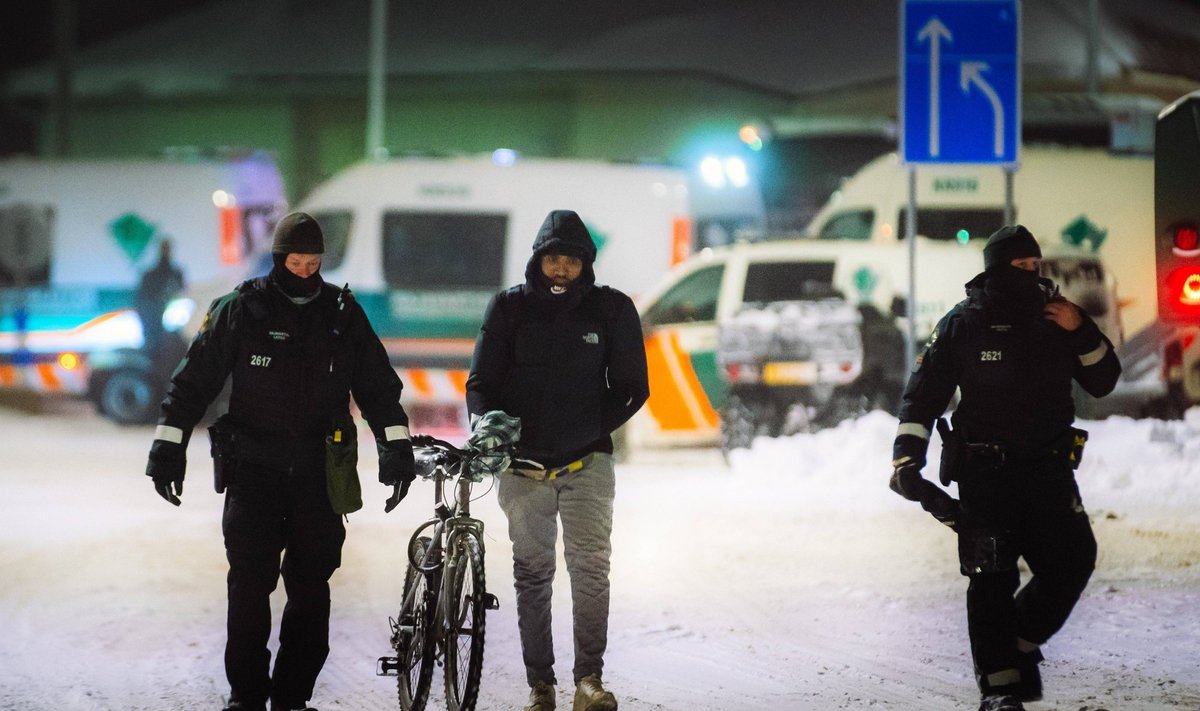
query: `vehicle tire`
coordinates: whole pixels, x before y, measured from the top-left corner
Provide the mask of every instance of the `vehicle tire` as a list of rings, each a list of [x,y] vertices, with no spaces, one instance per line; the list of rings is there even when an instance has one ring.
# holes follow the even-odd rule
[[[730,393],[720,414],[720,421],[719,430],[721,451],[726,456],[735,449],[750,447],[759,429],[758,415],[757,410],[750,401],[735,393]]]
[[[450,576],[446,606],[446,627],[443,638],[446,644],[444,673],[447,708],[451,711],[473,711],[477,700],[481,677],[486,627],[485,582],[482,547],[475,534],[467,533],[456,538],[445,574]]]
[[[424,711],[430,691],[434,661],[434,646],[431,640],[431,634],[435,604],[428,584],[429,578],[415,568],[410,560],[407,566],[403,590],[402,605],[397,620],[392,623],[392,645],[399,661],[398,678],[398,697],[400,708],[404,711]],[[430,537],[419,537],[412,542],[412,559],[421,560],[431,544]]]
[[[97,402],[100,412],[119,424],[126,425],[146,424],[154,421],[159,403],[156,397],[157,390],[151,382],[148,374],[139,370],[126,368],[114,372],[104,380],[97,398]]]

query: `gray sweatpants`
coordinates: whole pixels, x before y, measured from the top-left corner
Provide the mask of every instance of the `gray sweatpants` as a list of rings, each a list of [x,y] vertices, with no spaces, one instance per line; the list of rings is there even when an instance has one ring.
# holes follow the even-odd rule
[[[535,481],[506,471],[500,478],[498,501],[508,520],[509,533],[513,546],[515,586],[520,637],[529,685],[542,681],[555,684],[551,615],[552,584],[555,575],[558,517],[562,519],[565,559],[571,584],[574,640],[574,678],[576,682],[588,675],[601,673],[607,640],[610,588],[609,582],[612,521],[615,480],[612,456],[605,453],[595,453],[583,469],[563,474],[552,480]]]

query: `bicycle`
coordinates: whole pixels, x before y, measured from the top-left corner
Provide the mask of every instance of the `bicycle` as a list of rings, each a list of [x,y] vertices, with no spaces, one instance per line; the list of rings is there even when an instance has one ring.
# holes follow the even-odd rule
[[[402,600],[398,618],[389,618],[390,640],[396,656],[379,657],[377,671],[379,675],[397,675],[399,707],[405,711],[423,711],[428,700],[435,663],[443,666],[446,702],[449,711],[473,711],[478,698],[484,650],[486,611],[498,609],[498,599],[486,590],[484,563],[483,522],[470,516],[472,480],[468,475],[471,461],[480,456],[504,456],[503,451],[464,450],[425,434],[412,437],[418,475],[434,482],[434,517],[417,528],[409,539]],[[447,481],[454,484],[454,500],[448,505],[443,489]],[[398,504],[398,485],[385,507],[388,512]]]

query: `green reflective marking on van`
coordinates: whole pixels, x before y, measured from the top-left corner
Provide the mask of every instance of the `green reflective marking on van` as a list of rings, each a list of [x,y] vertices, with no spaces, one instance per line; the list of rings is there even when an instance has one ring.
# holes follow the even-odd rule
[[[854,286],[859,296],[860,300],[869,300],[878,282],[878,278],[873,270],[864,266],[854,272],[853,279]]]
[[[1086,215],[1081,215],[1068,224],[1061,232],[1064,241],[1073,246],[1083,246],[1084,241],[1091,243],[1091,252],[1097,252],[1107,237],[1107,230],[1103,230],[1089,220]]]
[[[609,239],[607,235],[594,227],[585,223],[585,226],[589,231],[598,254],[602,251]]]
[[[363,308],[380,338],[450,338],[475,339],[479,332],[490,293],[485,294],[481,300],[478,295],[440,294],[430,294],[425,298],[413,292],[354,292],[355,298]],[[428,307],[422,311],[421,304]]]
[[[148,222],[139,215],[131,212],[122,215],[109,224],[109,228],[112,235],[121,249],[129,258],[131,262],[136,262],[140,257],[152,239],[157,229],[155,225]]]
[[[712,407],[718,410],[724,405],[730,387],[722,375],[717,362],[715,351],[698,351],[690,354],[690,360],[694,371],[700,384]]]

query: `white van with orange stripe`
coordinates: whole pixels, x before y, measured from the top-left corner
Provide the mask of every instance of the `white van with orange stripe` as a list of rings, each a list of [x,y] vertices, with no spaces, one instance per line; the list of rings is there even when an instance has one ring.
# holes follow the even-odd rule
[[[573,209],[583,218],[598,245],[595,269],[599,280],[632,295],[643,293],[690,253],[698,233],[711,241],[714,231],[732,235],[742,229],[761,230],[764,221],[761,197],[753,183],[728,184],[722,189],[709,188],[680,168],[580,160],[520,158],[501,152],[488,157],[403,158],[353,165],[313,190],[298,206],[320,222],[327,241],[322,273],[329,283],[349,283],[387,348],[405,384],[405,406],[416,424],[426,431],[465,427],[465,378],[488,300],[500,289],[522,282],[536,232],[551,209]]]
[[[84,160],[56,161],[17,159],[0,161],[0,389],[90,395],[96,368],[121,367],[122,360],[112,354],[133,351],[142,344],[141,324],[132,308],[133,294],[141,274],[157,257],[156,241],[171,238],[175,261],[191,286],[214,281],[234,285],[269,246],[274,223],[287,207],[282,178],[270,156],[252,154],[218,159],[160,160]],[[96,355],[107,355],[104,365],[97,366]]]
[[[646,341],[650,394],[647,404],[628,424],[624,435],[630,448],[711,445],[719,442],[720,414],[729,394],[730,379],[717,359],[718,326],[729,321],[746,302],[770,303],[800,299],[805,283],[816,280],[841,292],[853,303],[868,301],[887,314],[893,297],[907,294],[908,272],[907,245],[883,245],[860,242],[806,240],[788,240],[735,245],[704,250],[673,270],[657,287],[638,300]],[[983,259],[978,245],[935,242],[918,237],[918,274],[922,276],[917,293],[917,332],[928,333],[941,315],[963,298],[963,283],[978,271]],[[801,369],[820,378],[820,363]]]

